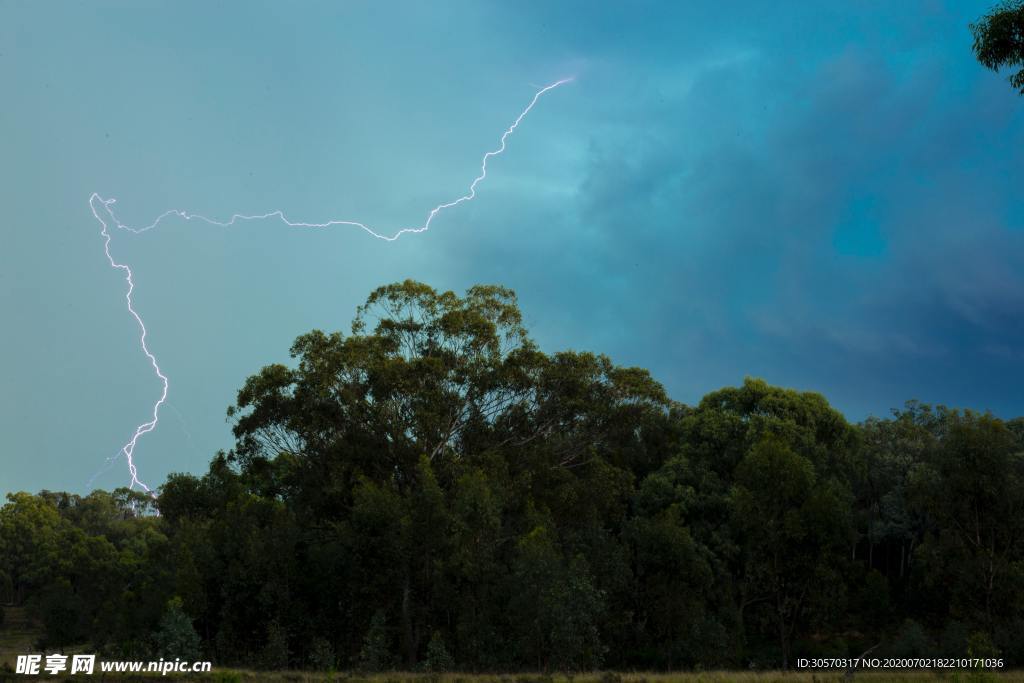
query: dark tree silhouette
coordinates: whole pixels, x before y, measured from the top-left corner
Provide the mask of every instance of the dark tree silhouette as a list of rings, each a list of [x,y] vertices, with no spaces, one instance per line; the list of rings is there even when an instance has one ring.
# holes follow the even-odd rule
[[[1024,0],[1009,0],[998,5],[978,22],[969,26],[975,38],[973,48],[978,61],[987,68],[997,71],[1003,67],[1024,66]],[[1009,83],[1024,95],[1024,67],[1009,75]]]

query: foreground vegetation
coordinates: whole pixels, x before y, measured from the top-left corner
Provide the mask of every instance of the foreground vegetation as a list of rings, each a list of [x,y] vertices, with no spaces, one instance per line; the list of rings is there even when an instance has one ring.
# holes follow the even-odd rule
[[[543,353],[529,340],[512,292],[498,287],[473,287],[463,298],[408,281],[378,289],[359,310],[350,335],[310,332],[293,345],[294,366],[270,365],[247,380],[231,410],[237,446],[214,458],[206,475],[172,474],[154,499],[131,492],[13,494],[0,510],[0,602],[21,606],[40,624],[39,650],[84,646],[111,658],[211,659],[218,665],[277,670],[556,671],[792,668],[800,657],[885,656],[996,657],[1008,667],[1024,665],[1024,421],[912,403],[888,418],[851,425],[820,395],[772,387],[757,379],[711,393],[694,407],[673,402],[644,369],[618,367],[604,356],[581,352]],[[714,680],[723,673],[671,680]]]
[[[190,679],[196,683],[655,683],[847,683],[843,672],[723,671],[663,674],[647,672],[619,673],[592,672],[575,675],[541,675],[532,673],[509,675],[445,675],[399,672],[393,672],[371,675],[339,673],[316,673],[292,671],[274,672],[243,670],[222,670]],[[858,673],[854,680],[878,683],[915,683],[940,680],[950,683],[1018,683],[1024,680],[1024,672],[1014,671],[1001,673],[977,672],[948,672],[943,674],[926,671],[892,672],[879,671]],[[147,676],[110,676],[97,679],[126,683],[165,680],[169,678],[151,674]]]
[[[846,683],[844,672],[742,671],[716,671],[683,673],[633,672],[627,673],[605,672],[592,672],[576,674],[548,675],[532,673],[505,675],[486,675],[430,674],[398,672],[371,675],[349,674],[313,674],[301,672],[267,672],[228,670],[213,674],[209,681],[223,683],[249,681],[264,683],[596,683]],[[854,680],[881,683],[917,683],[923,681],[943,680],[950,683],[1017,682],[1024,681],[1024,672],[1010,671],[1001,673],[981,672],[948,672],[941,674],[925,671],[896,672],[892,671],[858,672]]]

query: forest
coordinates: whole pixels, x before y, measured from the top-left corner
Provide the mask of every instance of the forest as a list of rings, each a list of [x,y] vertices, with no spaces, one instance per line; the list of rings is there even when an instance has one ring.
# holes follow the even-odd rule
[[[40,624],[41,650],[85,646],[110,657],[210,658],[218,666],[373,671],[539,671],[793,668],[797,658],[848,655],[1001,657],[1008,666],[1024,666],[1024,420],[910,401],[889,416],[852,424],[820,394],[777,387],[755,378],[708,394],[694,406],[678,403],[645,369],[619,366],[602,354],[580,351],[542,352],[529,336],[512,290],[478,285],[459,295],[408,281],[378,288],[357,311],[350,333],[312,331],[295,339],[290,365],[268,364],[247,380],[228,410],[236,445],[214,456],[205,475],[172,474],[152,496],[125,488],[80,495],[48,491],[10,494],[0,511],[0,605],[24,611]]]

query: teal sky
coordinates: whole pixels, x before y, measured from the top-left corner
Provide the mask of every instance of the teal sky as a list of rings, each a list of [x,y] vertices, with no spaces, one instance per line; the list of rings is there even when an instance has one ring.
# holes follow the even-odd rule
[[[5,209],[0,257],[0,433],[0,490],[111,488],[128,483],[123,460],[108,462],[150,410],[161,388],[138,347],[136,326],[124,308],[124,280],[106,262],[88,196],[115,197],[122,221],[143,225],[172,207],[213,217],[283,210],[294,220],[356,219],[387,231],[421,223],[430,207],[463,194],[486,152],[541,85],[569,75],[577,80],[543,98],[496,160],[475,201],[443,214],[428,232],[385,244],[351,228],[298,232],[271,220],[227,229],[173,219],[145,235],[114,234],[113,254],[136,270],[136,303],[172,387],[159,429],[141,439],[137,455],[142,480],[157,486],[170,471],[203,471],[214,451],[232,445],[224,413],[245,377],[269,362],[285,361],[292,339],[313,327],[347,330],[355,307],[378,285],[411,277],[456,292],[481,281],[517,290],[528,325],[545,351],[572,348],[607,352],[618,363],[648,367],[677,400],[689,402],[751,374],[785,386],[821,391],[853,420],[884,414],[910,398],[1024,415],[1024,160],[1024,102],[1004,80],[974,63],[967,24],[986,12],[990,2],[740,2],[723,11],[719,3],[473,2],[120,2],[60,3],[0,1],[0,185]]]

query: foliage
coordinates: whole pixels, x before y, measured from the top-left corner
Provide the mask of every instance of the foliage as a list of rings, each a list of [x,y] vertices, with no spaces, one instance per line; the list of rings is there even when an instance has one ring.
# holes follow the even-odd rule
[[[961,656],[969,652],[999,653],[1010,667],[1024,664],[1024,422],[911,402],[890,417],[851,425],[818,394],[779,388],[753,378],[708,394],[695,407],[673,403],[645,370],[619,367],[603,355],[579,351],[543,354],[528,337],[511,290],[477,286],[462,296],[407,282],[379,288],[359,310],[350,335],[312,331],[295,340],[292,366],[268,365],[245,382],[232,409],[236,447],[214,456],[206,473],[169,475],[156,501],[124,489],[81,496],[51,492],[10,494],[0,510],[0,598],[41,623],[42,648],[90,647],[113,658],[189,657],[201,652],[221,666],[284,668],[445,671],[643,669],[789,667],[801,655],[856,656],[879,643],[877,652]]]
[[[997,71],[1002,67],[1024,66],[1024,0],[1006,0],[998,5],[977,23],[970,26],[974,39],[973,49],[979,62],[987,68]],[[1009,82],[1024,95],[1024,67],[1009,76]]]
[[[373,616],[363,642],[363,646],[360,652],[358,665],[360,670],[370,672],[377,672],[392,669],[393,659],[389,642],[390,638],[387,630],[385,614],[383,610],[377,610]]]
[[[311,669],[318,671],[333,671],[336,667],[336,656],[333,648],[330,642],[326,639],[321,637],[317,637],[310,643],[309,664]]]
[[[274,619],[268,623],[266,639],[259,658],[260,666],[265,669],[274,670],[289,668],[289,650],[287,634],[283,627]]]
[[[200,659],[200,638],[193,626],[191,620],[182,608],[182,602],[180,598],[176,597],[168,602],[167,609],[160,621],[159,630],[153,635],[157,654],[167,660],[179,658],[183,660],[194,661]]]
[[[455,663],[445,644],[443,636],[440,630],[435,630],[431,637],[426,649],[426,657],[424,661],[424,670],[431,672],[446,672],[454,669]]]

